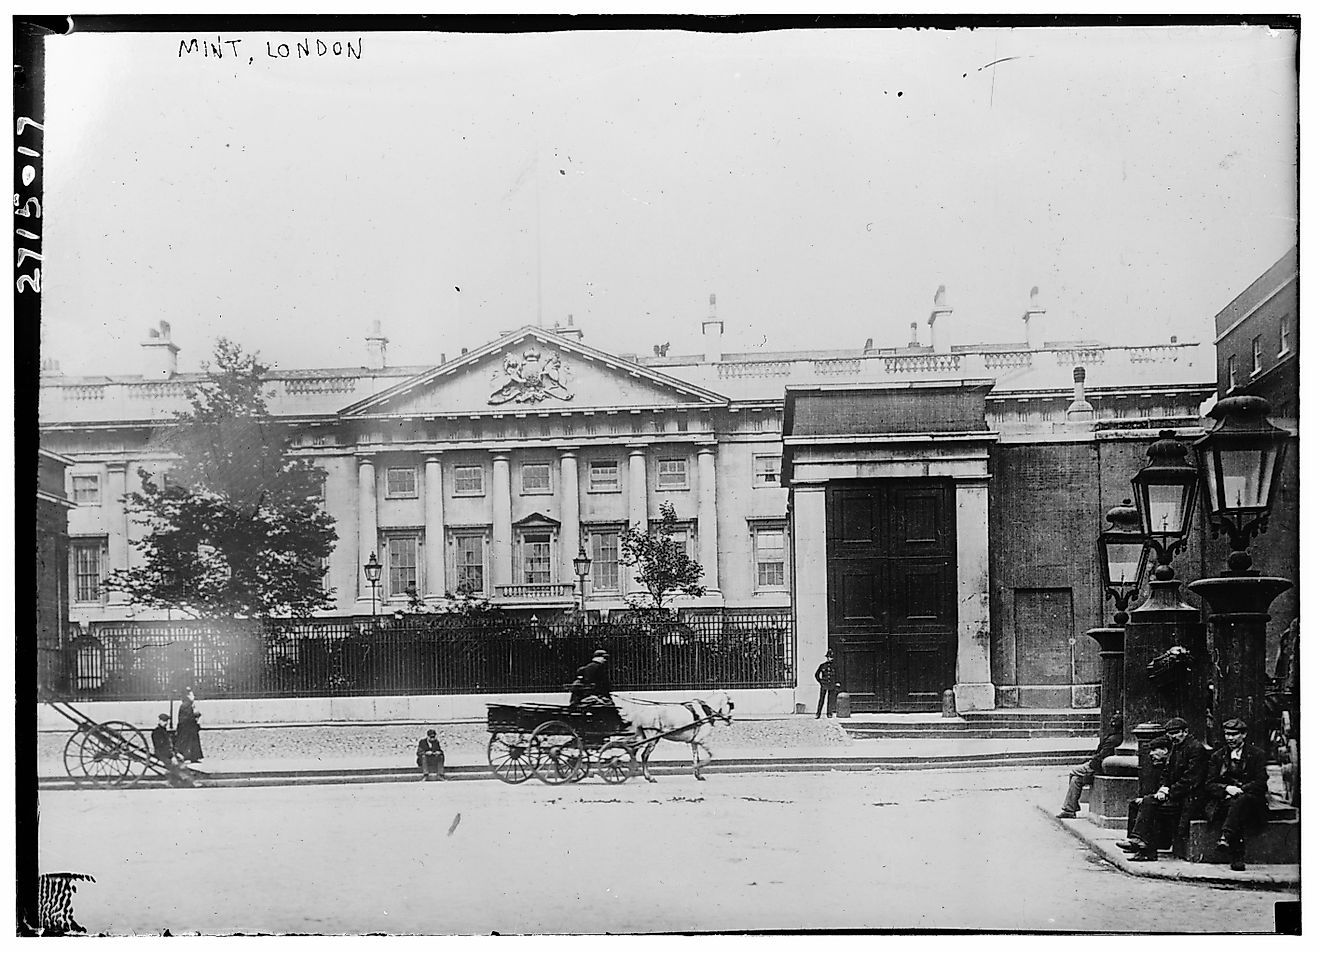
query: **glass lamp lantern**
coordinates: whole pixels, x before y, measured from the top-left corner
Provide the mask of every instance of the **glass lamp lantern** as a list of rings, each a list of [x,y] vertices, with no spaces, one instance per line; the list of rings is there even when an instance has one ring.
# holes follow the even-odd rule
[[[1230,573],[1251,576],[1251,557],[1246,551],[1249,541],[1266,527],[1277,490],[1289,433],[1267,421],[1270,404],[1261,397],[1245,395],[1226,398],[1217,402],[1207,415],[1216,421],[1214,428],[1193,445],[1201,475],[1204,503],[1213,535],[1228,534],[1232,550],[1228,560]]]
[[[592,562],[591,558],[586,554],[584,546],[580,546],[579,553],[572,561],[575,574],[581,579],[585,579],[589,575]]]
[[[1139,590],[1147,568],[1149,548],[1140,527],[1140,515],[1130,499],[1124,499],[1122,504],[1111,509],[1105,516],[1111,526],[1099,534],[1097,543],[1103,587],[1115,603],[1114,623],[1121,627],[1128,621],[1127,607]]]
[[[1198,476],[1196,468],[1186,462],[1186,449],[1172,430],[1163,430],[1147,451],[1148,461],[1131,480],[1142,532],[1155,552],[1157,560],[1156,577],[1162,579],[1172,578],[1172,571],[1169,567],[1172,557],[1185,548],[1195,507]]]

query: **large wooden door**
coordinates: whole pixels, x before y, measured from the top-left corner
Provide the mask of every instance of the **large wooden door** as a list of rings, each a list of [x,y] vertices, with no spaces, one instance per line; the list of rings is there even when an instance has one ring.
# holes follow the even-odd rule
[[[948,480],[879,480],[830,483],[827,489],[827,557],[829,642],[840,664],[844,686],[858,711],[939,711],[943,692],[954,685],[956,650],[956,561],[952,482]]]

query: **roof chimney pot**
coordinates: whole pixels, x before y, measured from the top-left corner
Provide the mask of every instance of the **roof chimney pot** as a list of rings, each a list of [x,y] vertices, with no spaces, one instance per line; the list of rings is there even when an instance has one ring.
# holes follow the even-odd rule
[[[146,353],[147,363],[143,378],[161,380],[170,380],[177,372],[177,354],[180,348],[171,342],[171,325],[162,319],[156,327],[148,329],[148,337],[141,345]]]
[[[716,317],[716,295],[712,292],[709,296],[710,313],[708,317],[702,324],[702,329],[705,346],[705,362],[710,363],[716,363],[722,360],[722,340],[724,328],[723,322]]]
[[[935,293],[932,310],[928,318],[930,345],[935,353],[940,354],[951,353],[950,339],[952,308],[946,304],[946,288],[942,283]]]

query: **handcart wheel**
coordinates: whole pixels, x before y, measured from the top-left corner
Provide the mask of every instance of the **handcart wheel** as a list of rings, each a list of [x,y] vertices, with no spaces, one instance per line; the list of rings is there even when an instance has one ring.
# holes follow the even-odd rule
[[[86,726],[80,726],[69,737],[63,750],[63,762],[67,773],[75,783],[80,785],[89,779],[82,771],[81,756],[81,748],[86,736]]]
[[[635,764],[635,751],[632,747],[616,743],[607,745],[601,749],[598,760],[597,771],[605,782],[611,784],[619,784],[627,781],[633,772]]]
[[[525,732],[515,731],[500,731],[491,733],[488,749],[488,760],[496,777],[505,783],[514,784],[521,783],[531,777],[535,768],[535,752],[529,747],[528,738]]]
[[[79,753],[82,769],[86,777],[109,784],[133,783],[145,773],[150,756],[143,736],[137,728],[125,722],[112,721],[88,727]]]
[[[534,730],[529,743],[535,760],[535,773],[545,784],[560,784],[579,780],[586,775],[589,763],[586,749],[578,732],[566,722],[556,720],[543,723]]]

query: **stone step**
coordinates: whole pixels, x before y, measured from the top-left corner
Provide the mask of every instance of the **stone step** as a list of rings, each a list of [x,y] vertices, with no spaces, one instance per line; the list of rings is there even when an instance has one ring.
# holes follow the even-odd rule
[[[1245,847],[1245,863],[1249,865],[1266,864],[1300,864],[1300,824],[1293,811],[1293,820],[1271,820],[1264,829],[1247,837]],[[1204,820],[1191,821],[1188,838],[1186,860],[1199,863],[1226,863],[1228,858],[1222,856],[1215,848],[1219,831]],[[1271,810],[1271,818],[1279,812]]]
[[[1092,729],[1006,727],[1002,728],[987,728],[967,726],[951,726],[944,728],[917,728],[913,726],[878,725],[850,725],[843,723],[844,730],[851,737],[859,739],[898,738],[985,739],[1074,738],[1093,740],[1097,737]]]

